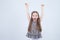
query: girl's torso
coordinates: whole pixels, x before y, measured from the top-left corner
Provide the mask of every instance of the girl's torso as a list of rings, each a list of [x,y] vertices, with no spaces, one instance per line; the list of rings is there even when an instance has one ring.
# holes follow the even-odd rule
[[[36,29],[37,25],[37,23],[36,22],[32,22],[31,31],[31,33],[37,35],[38,34],[38,30]]]
[[[31,31],[32,32],[27,32],[27,35],[25,35],[29,38],[34,38],[35,39],[43,37],[41,36],[41,32],[40,32],[36,29],[37,25],[37,23],[36,22],[32,22]]]

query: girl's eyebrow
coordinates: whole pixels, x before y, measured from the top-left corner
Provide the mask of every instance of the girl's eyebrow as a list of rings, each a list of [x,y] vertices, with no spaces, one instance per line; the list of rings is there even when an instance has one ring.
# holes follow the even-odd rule
[[[32,16],[34,16],[33,14]]]

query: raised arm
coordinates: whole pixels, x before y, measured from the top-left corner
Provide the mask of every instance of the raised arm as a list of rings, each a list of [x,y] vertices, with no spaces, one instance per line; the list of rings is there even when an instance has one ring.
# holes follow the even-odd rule
[[[29,10],[29,6],[28,3],[25,3],[26,13],[28,20],[29,22],[30,20]]]
[[[44,14],[44,4],[42,4],[41,7],[41,17],[40,15],[41,22]]]

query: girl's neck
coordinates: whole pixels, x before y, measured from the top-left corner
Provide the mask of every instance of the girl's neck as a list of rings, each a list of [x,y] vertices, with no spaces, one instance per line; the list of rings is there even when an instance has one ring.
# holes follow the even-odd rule
[[[38,22],[34,20],[33,20],[33,22]]]

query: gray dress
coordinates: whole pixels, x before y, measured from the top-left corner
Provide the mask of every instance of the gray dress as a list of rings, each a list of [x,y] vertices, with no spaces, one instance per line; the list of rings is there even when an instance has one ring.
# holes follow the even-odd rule
[[[39,32],[36,28],[36,22],[32,22],[31,32],[27,32],[26,36],[29,38],[37,39],[43,37],[41,36],[41,32]]]

